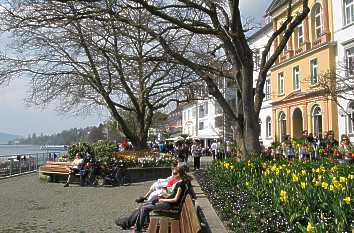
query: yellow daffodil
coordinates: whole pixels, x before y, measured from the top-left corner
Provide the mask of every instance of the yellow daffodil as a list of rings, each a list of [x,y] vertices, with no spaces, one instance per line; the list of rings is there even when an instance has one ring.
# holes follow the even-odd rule
[[[341,184],[342,183],[344,183],[348,180],[346,179],[348,178],[344,177],[341,176],[339,180]]]
[[[343,200],[346,204],[350,205],[351,201],[351,198],[348,196],[343,199]]]
[[[335,173],[337,169],[337,168],[338,167],[334,166],[329,170],[333,173]]]
[[[280,201],[284,203],[286,203],[287,199],[288,199],[288,195],[286,191],[282,190],[281,189],[280,196]]]
[[[302,170],[301,173],[302,176],[306,175],[306,171],[304,170]]]
[[[330,187],[330,191],[334,191],[334,187],[331,183]]]
[[[321,183],[318,181],[316,181],[315,184],[316,187],[320,186]]]
[[[224,164],[224,168],[229,169],[230,165],[230,163],[225,162]]]
[[[328,183],[324,182],[322,184],[322,188],[326,190],[328,189]]]
[[[353,180],[354,179],[354,175],[350,174],[349,173],[348,178],[349,180]]]
[[[305,189],[306,185],[306,183],[305,182],[301,182],[300,185],[302,189]]]
[[[299,179],[298,175],[293,173],[292,175],[292,179],[294,182],[298,182],[299,180]]]
[[[314,227],[310,222],[309,222],[306,228],[307,232],[313,232],[315,228]]]

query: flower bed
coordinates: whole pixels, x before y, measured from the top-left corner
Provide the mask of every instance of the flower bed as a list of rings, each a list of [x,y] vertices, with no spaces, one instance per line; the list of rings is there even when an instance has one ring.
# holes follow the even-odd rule
[[[233,232],[352,232],[354,215],[352,198],[354,197],[354,167],[344,164],[333,164],[326,161],[306,163],[294,161],[247,161],[243,162],[226,161],[215,163],[206,174],[196,173],[197,178],[221,217],[227,224]]]
[[[135,168],[150,167],[171,167],[172,163],[175,159],[174,157],[168,154],[162,154],[164,153],[156,154],[148,154],[143,157],[139,157],[136,155],[131,153],[127,153],[123,154],[118,152],[114,152],[116,153],[113,153],[113,157],[117,160],[120,165],[123,166],[130,168],[135,167]]]

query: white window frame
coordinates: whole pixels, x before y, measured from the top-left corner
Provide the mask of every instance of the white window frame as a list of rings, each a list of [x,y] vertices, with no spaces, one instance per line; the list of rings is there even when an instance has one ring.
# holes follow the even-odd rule
[[[282,72],[280,73],[278,73],[278,95],[283,95],[284,93],[284,88],[285,84],[284,83],[284,73]]]
[[[354,134],[354,102],[351,102],[348,106],[347,113],[348,113],[347,117],[348,125],[348,130],[349,134]]]
[[[283,142],[284,138],[287,134],[287,123],[286,114],[283,112],[282,111],[279,115],[279,134],[280,142]]]
[[[348,47],[350,48],[346,48],[345,51],[346,68],[346,75],[349,77],[353,77],[354,75],[354,47]]]
[[[271,118],[269,115],[266,119],[266,125],[265,123],[266,127],[266,138],[270,138],[271,137],[272,129],[272,123]]]
[[[200,121],[198,125],[198,130],[202,130],[205,129],[205,125],[204,121]],[[201,128],[201,126],[202,126],[202,127]]]
[[[315,38],[317,39],[318,38],[322,35],[323,31],[322,13],[322,9],[320,4],[318,4],[315,6],[314,13],[313,17]],[[319,16],[319,20],[320,24],[318,26],[317,24],[317,20],[316,20]],[[315,12],[318,10],[320,12]]]
[[[300,71],[299,66],[295,66],[294,68],[293,66],[293,89],[296,90],[300,90]]]
[[[303,24],[301,24],[298,26],[297,35],[298,47],[301,47],[304,42],[304,31]],[[301,31],[301,35],[300,33]]]
[[[316,58],[310,61],[311,77],[311,85],[316,85],[318,82],[318,59]]]
[[[354,23],[354,0],[344,0],[343,3],[344,7],[343,5],[344,25],[348,25]]]
[[[264,89],[265,87],[265,100],[270,100],[271,98],[271,80],[269,77],[267,80],[266,78]]]
[[[253,50],[254,62],[254,70],[257,71],[260,69],[261,57],[260,53],[260,49],[255,49]]]
[[[322,136],[323,128],[323,116],[321,107],[319,105],[315,105],[312,109],[312,125],[313,123],[312,131],[313,135],[319,136],[321,134]],[[316,124],[316,120],[318,121],[319,117],[321,120],[321,122],[317,122],[317,123],[321,123],[321,126],[320,124]],[[317,112],[316,114],[316,110],[319,110],[318,114]]]

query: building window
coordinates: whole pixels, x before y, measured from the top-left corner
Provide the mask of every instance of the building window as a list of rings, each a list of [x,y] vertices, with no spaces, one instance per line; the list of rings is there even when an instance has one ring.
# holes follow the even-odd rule
[[[260,68],[261,57],[260,56],[260,51],[259,49],[255,49],[253,52],[254,60],[254,67],[255,71],[258,71]]]
[[[347,76],[353,76],[354,74],[354,47],[351,47],[353,48],[346,49],[346,70]]]
[[[222,114],[223,113],[223,109],[221,107],[219,103],[215,102],[215,115]]]
[[[322,11],[321,6],[320,4],[316,4],[313,9],[313,23],[314,27],[315,39],[319,38],[322,34]]]
[[[293,68],[293,86],[294,90],[299,90],[300,88],[300,79],[299,66],[297,66]]]
[[[187,120],[190,120],[191,111],[190,108],[187,112]]]
[[[217,116],[219,117],[215,117],[215,128],[219,128],[223,127],[223,116]]]
[[[285,140],[286,132],[286,116],[284,112],[281,112],[279,115],[279,130],[280,142],[283,142],[284,138]]]
[[[192,119],[195,119],[196,117],[196,107],[192,108]]]
[[[351,102],[349,105],[347,113],[348,113],[348,123],[349,133],[354,133],[354,102]]]
[[[204,128],[204,122],[202,121],[200,122],[199,123],[199,130],[203,130]]]
[[[199,117],[201,118],[206,116],[207,114],[208,116],[208,102],[204,102],[203,104],[199,106]]]
[[[300,24],[297,29],[297,37],[298,47],[300,47],[304,42],[304,35],[303,26],[304,25]]]
[[[267,79],[265,82],[265,100],[270,100],[271,98],[271,79]]]
[[[318,81],[318,63],[317,59],[312,60],[310,61],[311,73],[311,84],[313,85],[317,83]]]
[[[344,0],[344,13],[345,25],[346,25],[350,24],[354,22],[354,0]]]
[[[317,136],[322,135],[322,115],[321,108],[317,105],[316,104],[313,108],[312,113],[313,132],[313,135]]]
[[[266,138],[270,138],[271,136],[272,126],[271,121],[271,117],[268,116],[266,119]]]
[[[280,95],[284,94],[284,77],[283,73],[279,73],[278,76],[278,94]]]

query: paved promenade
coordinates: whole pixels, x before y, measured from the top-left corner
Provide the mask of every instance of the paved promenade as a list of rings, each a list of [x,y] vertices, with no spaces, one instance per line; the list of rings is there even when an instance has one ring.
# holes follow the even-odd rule
[[[140,195],[148,189],[152,182],[136,183],[128,186],[116,187],[81,187],[75,184],[65,189],[61,183],[47,183],[39,180],[37,173],[36,173],[0,180],[0,233],[68,233],[96,233],[130,232],[128,231],[123,231],[114,225],[114,219],[118,216],[126,215],[138,206],[134,200]],[[193,184],[198,197],[197,203],[200,207],[204,222],[203,233],[224,233],[226,231],[209,202],[207,198],[200,189],[199,185],[194,179]],[[208,163],[211,163],[211,158],[202,158],[202,166],[206,167]]]
[[[129,186],[117,187],[81,187],[77,185],[72,185],[65,189],[61,183],[45,183],[40,181],[36,173],[29,175],[21,176],[4,180],[0,180],[0,233],[30,233],[28,232],[39,233],[45,232],[54,233],[94,233],[98,232],[107,233],[128,232],[122,231],[114,225],[114,218],[128,213],[136,207],[134,200],[151,185],[151,182],[133,184]]]

